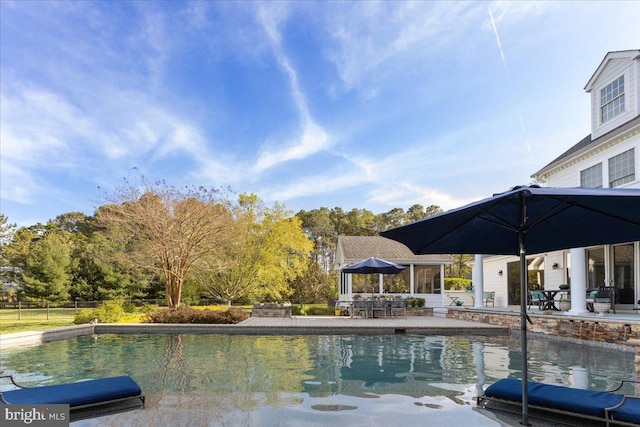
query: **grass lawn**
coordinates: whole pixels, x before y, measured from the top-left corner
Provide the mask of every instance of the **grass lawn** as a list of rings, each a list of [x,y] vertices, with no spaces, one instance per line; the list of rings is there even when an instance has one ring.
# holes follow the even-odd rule
[[[23,320],[19,321],[15,320],[0,320],[0,334],[4,334],[36,330],[41,330],[64,326],[73,326],[73,319],[70,320]]]
[[[15,309],[6,309],[0,310],[0,334],[37,330],[49,329],[57,327],[74,325],[75,309],[71,308],[51,308],[48,313],[46,309],[23,309],[19,312]],[[309,314],[333,314],[333,309],[326,308],[326,304],[305,304],[302,315]],[[141,323],[144,314],[140,313],[127,313],[120,319],[118,323]],[[200,309],[209,309],[222,311],[226,311],[229,307],[226,305],[219,305],[217,306],[196,306],[191,308]],[[251,311],[252,306],[233,306]]]

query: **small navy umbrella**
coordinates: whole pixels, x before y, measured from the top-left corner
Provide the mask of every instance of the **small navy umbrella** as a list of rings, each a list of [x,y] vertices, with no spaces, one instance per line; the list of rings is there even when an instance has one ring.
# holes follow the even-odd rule
[[[364,260],[346,267],[342,269],[342,272],[353,274],[397,274],[404,270],[406,267],[382,259],[371,257]]]
[[[364,260],[346,267],[341,270],[344,272],[354,274],[397,274],[403,271],[406,267],[388,261],[373,257],[371,257]]]

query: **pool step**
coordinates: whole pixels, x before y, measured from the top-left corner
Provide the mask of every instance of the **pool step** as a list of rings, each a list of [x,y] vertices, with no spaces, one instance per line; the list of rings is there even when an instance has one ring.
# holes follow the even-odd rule
[[[433,310],[433,316],[436,317],[445,318],[447,317],[448,309],[445,307],[435,307]]]

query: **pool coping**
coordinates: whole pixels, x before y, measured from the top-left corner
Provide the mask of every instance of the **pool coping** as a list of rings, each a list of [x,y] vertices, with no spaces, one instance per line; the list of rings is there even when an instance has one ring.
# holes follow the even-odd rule
[[[80,336],[90,335],[94,333],[94,324],[59,327],[50,329],[29,331],[6,334],[0,334],[0,349],[4,350],[17,347],[41,344],[43,343],[73,338]]]
[[[151,324],[143,323],[121,324],[89,324],[7,334],[0,334],[0,349],[4,350],[24,346],[36,345],[48,342],[84,336],[107,334],[219,334],[246,335],[328,335],[351,334],[405,334],[428,335],[510,335],[509,327],[475,323],[455,319],[421,318],[393,319],[356,319],[315,316],[293,317],[287,318],[251,318],[238,324],[230,325],[195,324]]]

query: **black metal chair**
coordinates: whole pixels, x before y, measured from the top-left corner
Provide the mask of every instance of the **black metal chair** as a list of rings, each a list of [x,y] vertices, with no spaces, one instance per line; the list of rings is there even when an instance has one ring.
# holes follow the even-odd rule
[[[598,302],[611,304],[611,309],[615,315],[615,288],[607,286],[602,286],[597,289],[594,295],[592,292],[592,297],[587,298],[587,309],[593,312],[594,308],[593,304]]]

